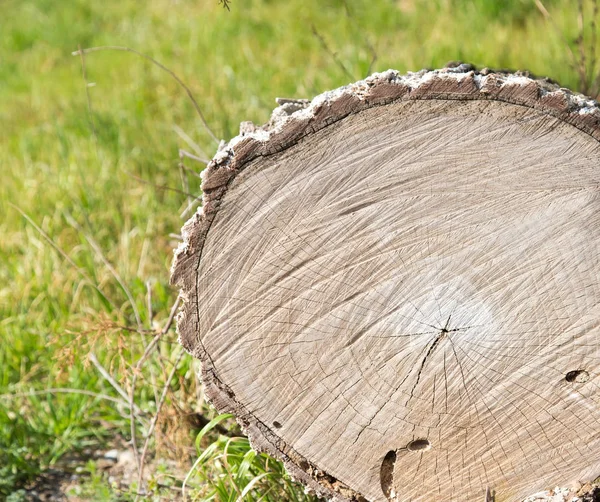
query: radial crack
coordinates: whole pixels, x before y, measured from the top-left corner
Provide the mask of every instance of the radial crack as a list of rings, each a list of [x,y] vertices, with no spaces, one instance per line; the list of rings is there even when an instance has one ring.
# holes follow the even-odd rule
[[[417,379],[411,390],[409,399],[407,405],[414,396],[414,392],[420,381],[421,375],[426,363],[428,358],[433,352],[439,343],[446,337],[448,333],[458,331],[458,329],[448,330],[449,325],[451,316],[449,316],[444,327],[436,337],[429,347],[428,351],[423,358],[417,374]]]

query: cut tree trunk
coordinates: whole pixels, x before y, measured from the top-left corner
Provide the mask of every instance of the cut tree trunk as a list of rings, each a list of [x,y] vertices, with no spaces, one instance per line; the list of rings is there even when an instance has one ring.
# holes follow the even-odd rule
[[[244,124],[244,132],[222,147],[203,174],[203,208],[184,227],[185,242],[177,251],[172,280],[181,287],[185,305],[178,321],[181,343],[201,362],[206,393],[219,411],[234,413],[256,447],[282,460],[292,475],[320,495],[342,501],[483,501],[488,487],[498,501],[517,501],[541,490],[591,481],[600,474],[600,284],[600,111],[595,102],[550,83],[522,75],[477,71],[465,66],[402,76],[392,70],[317,97],[312,102],[281,100],[269,124],[259,128]]]

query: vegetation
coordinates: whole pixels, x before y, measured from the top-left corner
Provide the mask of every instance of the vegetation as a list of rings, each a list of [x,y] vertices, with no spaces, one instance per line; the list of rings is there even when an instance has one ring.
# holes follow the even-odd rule
[[[172,255],[183,220],[196,209],[201,163],[178,154],[181,148],[200,158],[210,158],[217,146],[186,93],[171,76],[144,58],[130,52],[109,51],[70,55],[79,48],[108,45],[134,48],[164,64],[189,86],[215,136],[226,139],[236,134],[240,121],[266,122],[276,97],[308,97],[390,67],[403,71],[442,66],[451,60],[462,60],[480,66],[527,69],[557,80],[564,86],[595,92],[596,2],[585,2],[582,17],[572,1],[488,0],[389,0],[377,2],[362,0],[230,0],[171,0],[92,2],[81,0],[4,0],[0,32],[0,236],[0,498],[20,499],[23,489],[63,464],[66,457],[112,448],[119,437],[139,448],[138,463],[160,458],[178,460],[166,467],[154,461],[125,489],[113,486],[92,462],[87,464],[88,485],[78,496],[98,500],[126,500],[145,492],[144,498],[173,498],[185,480],[187,495],[196,500],[312,500],[302,489],[292,484],[278,463],[252,451],[231,418],[220,416],[206,404],[196,374],[199,365],[179,347],[171,318],[178,294],[168,284]]]

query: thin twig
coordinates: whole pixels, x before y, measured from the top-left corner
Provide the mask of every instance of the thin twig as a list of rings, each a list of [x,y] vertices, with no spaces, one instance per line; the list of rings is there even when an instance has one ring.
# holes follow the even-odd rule
[[[125,171],[128,175],[137,180],[145,184],[152,186],[157,189],[172,191],[192,198],[199,199],[195,195],[178,189],[176,188],[170,187],[163,185],[159,185],[148,181],[144,179],[129,172]]]
[[[181,296],[179,295],[173,305],[170,312],[169,318],[160,333],[158,333],[146,347],[143,354],[137,362],[133,372],[131,386],[131,390],[130,395],[126,398],[132,403],[136,386],[137,378],[142,366],[151,352],[164,334],[168,332],[173,322],[181,300]],[[133,416],[130,416],[131,427],[132,431],[132,444],[134,451],[134,455],[138,471],[141,477],[143,466],[138,455],[137,444],[135,437],[135,424]]]
[[[135,387],[135,382],[137,378],[137,374],[146,360],[153,348],[168,331],[172,324],[175,316],[180,304],[181,296],[178,296],[171,309],[169,317],[166,324],[160,332],[155,335],[155,336],[145,349],[144,353],[142,355],[136,364],[132,379],[132,387]]]
[[[72,52],[72,56],[94,52],[111,50],[127,52],[133,53],[149,61],[169,74],[185,91],[192,102],[206,130],[215,142],[219,143],[219,140],[210,128],[197,102],[188,86],[171,70],[153,58],[143,53],[131,48],[123,46],[101,46],[83,49]]]
[[[183,218],[193,208],[195,204],[201,200],[201,196],[197,196],[175,188],[162,185],[155,184],[145,180],[131,173],[127,172],[125,173],[135,179],[145,184],[152,186],[157,189],[165,190],[174,192],[179,193],[188,197],[188,203],[186,207],[179,217]]]
[[[44,238],[70,265],[108,302],[115,310],[119,310],[115,303],[111,301],[95,282],[90,277],[87,273],[72,260],[62,248],[55,243],[52,239],[42,228],[37,225],[33,219],[17,206],[8,201],[8,204],[18,211]]]
[[[152,435],[160,414],[160,412],[164,403],[172,380],[179,364],[185,353],[182,351],[175,362],[171,371],[163,387],[163,390],[157,406],[156,412],[152,419],[148,430],[146,436],[139,464],[138,475],[138,487],[141,488],[142,482],[145,458],[149,444],[150,438]]]
[[[372,44],[370,40],[365,36],[365,42],[367,46],[371,53],[372,57],[371,59],[368,67],[366,76],[370,75],[374,66],[378,59],[378,54],[375,48]]]
[[[134,460],[139,471],[140,465],[139,454],[137,446],[136,429],[135,421],[136,417],[135,416],[133,407],[134,403],[134,395],[135,387],[131,386],[131,391],[129,397],[130,404],[131,402],[129,419],[130,423],[131,444],[131,448],[134,455]]]
[[[188,173],[198,178],[201,178],[201,176],[199,172],[182,164],[181,167]]]
[[[146,329],[140,330],[136,327],[133,327],[121,324],[109,322],[104,323],[111,329],[116,329],[129,332],[136,333],[140,333],[144,335],[156,334],[156,329]],[[66,330],[67,333],[79,333],[76,331]],[[84,333],[88,333],[88,331],[84,331]]]
[[[356,80],[352,75],[347,69],[343,63],[339,58],[336,52],[333,52],[329,47],[323,36],[319,33],[314,25],[311,25],[311,29],[314,35],[319,41],[322,47],[330,56],[334,61],[350,80]]]
[[[347,0],[343,0],[343,3],[345,10],[346,17],[356,26],[363,37],[364,42],[371,54],[371,59],[366,73],[366,77],[370,75],[373,67],[378,59],[378,54],[368,37],[364,34],[356,20],[348,3]]]

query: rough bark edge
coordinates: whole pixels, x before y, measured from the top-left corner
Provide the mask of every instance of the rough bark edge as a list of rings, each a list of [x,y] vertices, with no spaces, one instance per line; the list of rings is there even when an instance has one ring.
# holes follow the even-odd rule
[[[321,94],[309,102],[305,100],[282,100],[273,113],[269,123],[259,128],[245,121],[240,128],[240,134],[227,143],[222,143],[214,157],[202,174],[203,206],[183,227],[183,242],[176,251],[171,273],[171,283],[181,288],[183,307],[177,318],[179,341],[189,353],[201,360],[203,381],[207,398],[220,412],[229,412],[234,414],[256,450],[264,451],[283,461],[290,475],[318,495],[340,502],[364,502],[364,497],[310,462],[283,441],[266,425],[253,416],[220,379],[209,354],[204,349],[198,331],[199,308],[196,289],[197,272],[205,239],[218,210],[220,202],[232,180],[254,159],[282,152],[304,137],[363,110],[396,102],[424,99],[498,101],[531,108],[552,116],[579,129],[600,142],[600,106],[596,101],[562,87],[547,79],[532,79],[528,73],[503,73],[484,69],[477,72],[471,65],[460,64],[438,70],[424,70],[403,75],[394,70],[374,74],[364,80]]]

